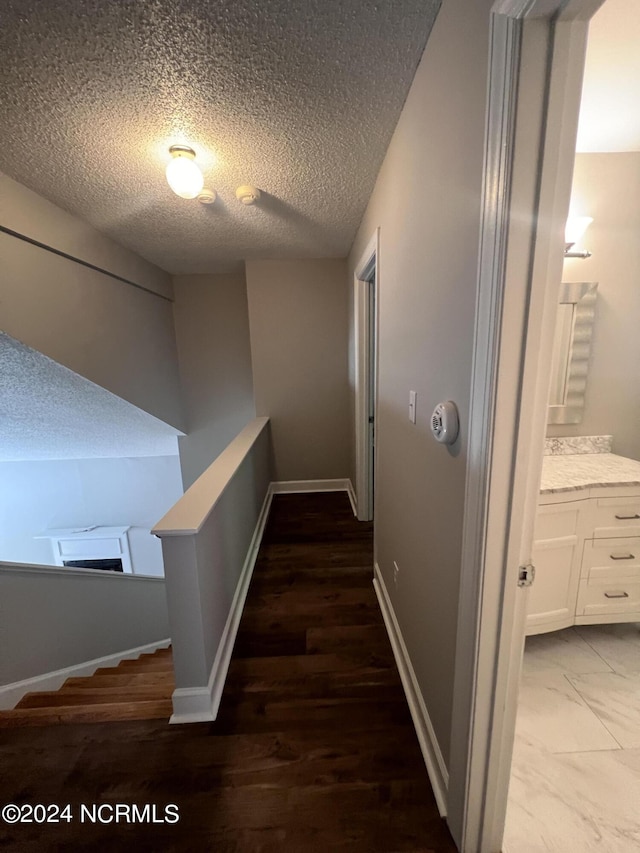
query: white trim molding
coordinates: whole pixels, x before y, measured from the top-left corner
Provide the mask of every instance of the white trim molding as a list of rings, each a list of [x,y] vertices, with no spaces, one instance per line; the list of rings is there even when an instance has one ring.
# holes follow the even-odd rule
[[[450,759],[451,781],[449,803],[449,826],[459,849],[465,853],[481,853],[481,824],[484,817],[485,790],[482,767],[472,781],[472,770],[483,761],[473,761],[474,729],[488,728],[488,720],[478,720],[478,662],[487,529],[487,507],[493,446],[500,326],[505,275],[513,153],[516,128],[516,92],[521,51],[523,3],[518,10],[501,13],[494,7],[491,18],[489,84],[487,102],[482,212],[469,423],[462,550],[452,718],[452,734]],[[479,802],[470,803],[472,789]]]
[[[191,723],[216,720],[234,645],[247,594],[267,521],[273,496],[273,492],[270,485],[264,500],[245,561],[236,588],[234,596],[210,674],[207,687],[179,688],[173,692],[173,713],[170,719],[171,724]]]
[[[287,494],[317,492],[346,491],[354,491],[349,479],[323,479],[321,480],[306,480],[274,481],[271,483],[270,488],[272,494]]]
[[[270,490],[271,494],[285,494],[319,492],[346,491],[355,517],[358,517],[356,496],[351,479],[345,479],[308,480],[290,481],[273,481],[270,485]]]
[[[461,853],[494,853],[502,848],[524,632],[526,592],[517,585],[519,564],[530,561],[535,504],[539,483],[548,396],[553,328],[543,337],[544,318],[555,318],[562,269],[564,224],[568,211],[588,16],[602,0],[499,0],[492,9],[482,215],[471,397],[451,741],[448,825]]]
[[[357,508],[357,499],[353,485],[350,479],[347,482],[347,492],[354,516],[357,518],[358,517]]]
[[[188,489],[153,528],[150,532],[161,538],[171,536],[193,536],[199,532],[224,495],[225,491],[247,457],[263,437],[269,426],[269,417],[259,417],[247,424],[222,452],[215,458],[213,462]]]
[[[375,562],[373,583],[404,689],[407,701],[440,815],[444,817],[447,812],[447,795],[449,778],[448,771],[413,668],[385,583],[377,563]]]
[[[159,649],[170,647],[171,639],[163,639],[162,640],[105,656],[16,682],[0,686],[0,709],[4,710],[13,708],[27,693],[42,691],[57,691],[69,677],[91,676],[99,668],[107,666],[117,666],[121,661],[134,659],[143,654],[153,653]]]
[[[377,322],[376,318],[370,318],[369,280],[375,269],[375,304],[378,304],[380,272],[380,229],[378,226],[369,241],[354,271],[354,317],[355,365],[355,422],[356,480],[355,487],[357,514],[358,520],[373,520],[373,499],[371,488],[370,454],[369,450],[371,429],[369,424],[370,396],[371,387],[369,373],[376,366],[370,364],[370,332],[372,321]]]

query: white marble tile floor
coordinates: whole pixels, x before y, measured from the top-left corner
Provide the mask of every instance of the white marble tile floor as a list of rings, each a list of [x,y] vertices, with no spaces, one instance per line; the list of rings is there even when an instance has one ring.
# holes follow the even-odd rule
[[[567,630],[527,637],[523,665],[523,675],[529,677],[541,676],[545,679],[550,673],[578,675],[589,673],[612,672],[613,668],[604,659],[574,628]]]
[[[620,749],[620,746],[570,681],[562,674],[549,673],[544,683],[538,678],[523,678],[520,688],[516,736],[546,752],[559,753],[614,749]],[[605,677],[616,674],[604,673]]]
[[[634,623],[613,624],[582,626],[577,627],[573,630],[617,673],[640,673],[640,626]]]
[[[528,638],[525,651],[503,853],[638,853],[640,844],[640,625],[623,624],[582,627]]]
[[[640,674],[621,674],[613,672],[569,677],[569,681],[623,748],[640,748]]]

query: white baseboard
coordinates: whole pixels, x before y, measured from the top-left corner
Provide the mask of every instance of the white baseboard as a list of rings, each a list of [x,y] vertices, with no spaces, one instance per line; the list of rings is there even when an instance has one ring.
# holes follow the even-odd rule
[[[445,817],[447,808],[448,772],[426,707],[418,684],[416,676],[379,567],[377,562],[374,567],[374,586],[392,647],[421,749],[440,815]]]
[[[142,654],[151,653],[159,649],[169,647],[171,639],[164,639],[153,643],[119,652],[65,668],[6,685],[0,687],[0,710],[12,709],[28,692],[49,691],[57,691],[68,678],[90,676],[100,667],[115,666],[122,660],[134,659]]]
[[[349,484],[349,480],[345,479],[325,479],[321,480],[306,480],[284,481],[276,481],[272,482],[270,487],[273,494],[280,494],[317,492],[340,491],[348,491]]]
[[[272,494],[284,494],[337,491],[346,491],[353,507],[355,503],[355,494],[350,479],[345,479],[300,480],[290,481],[275,481],[271,483],[270,488]]]
[[[354,488],[351,480],[349,478],[346,482],[348,483],[347,490],[349,499],[352,509],[354,515],[357,519],[358,515],[357,510],[357,500]]]
[[[271,487],[269,487],[262,506],[247,555],[238,581],[233,599],[217,652],[206,687],[186,688],[177,688],[173,694],[173,713],[170,719],[170,724],[178,724],[211,721],[216,719],[236,637],[250,583],[267,520],[273,495]]]

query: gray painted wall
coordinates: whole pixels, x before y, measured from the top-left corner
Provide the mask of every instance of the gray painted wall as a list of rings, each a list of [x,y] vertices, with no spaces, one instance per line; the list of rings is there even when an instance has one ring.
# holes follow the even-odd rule
[[[567,259],[564,264],[563,281],[598,281],[598,293],[594,331],[583,420],[580,424],[548,426],[548,436],[612,434],[614,453],[640,460],[640,335],[637,330],[640,317],[640,247],[638,241],[640,230],[640,152],[623,153],[588,153],[576,155],[572,196],[580,212],[593,217],[594,221],[580,242],[593,253],[590,259]]]
[[[331,479],[349,477],[349,410],[347,356],[348,316],[347,275],[345,260],[323,259],[286,261],[248,261],[246,267],[256,414],[270,417],[274,457],[274,476],[276,480]]]
[[[157,578],[141,578],[94,571],[88,572],[45,568],[23,568],[0,564],[0,599],[2,603],[2,653],[0,657],[0,684],[5,685],[169,638],[169,631],[164,579]]]
[[[16,232],[135,282],[165,296],[172,297],[171,279],[170,275],[132,251],[117,244],[83,220],[79,219],[6,175],[0,173],[0,223]]]
[[[247,298],[244,274],[230,275],[192,275],[174,277],[175,297],[174,313],[181,379],[188,426],[188,435],[179,439],[180,455],[184,488],[189,487],[255,415]]]
[[[171,302],[135,288],[4,233],[0,233],[0,329],[15,338],[177,428],[183,428],[183,420]],[[3,175],[0,179],[0,225],[79,257],[166,295],[171,293],[171,283],[167,274],[107,239],[80,221]]]
[[[350,278],[376,226],[380,226],[379,374],[375,527],[376,555],[446,763],[449,756],[465,480],[468,413],[477,272],[488,54],[489,13],[494,0],[446,0],[437,18],[349,258]],[[461,437],[451,450],[435,442],[429,432],[429,418],[436,403],[452,398],[460,410]],[[417,424],[408,419],[409,390],[417,391]],[[393,582],[393,560],[400,568],[397,590]]]

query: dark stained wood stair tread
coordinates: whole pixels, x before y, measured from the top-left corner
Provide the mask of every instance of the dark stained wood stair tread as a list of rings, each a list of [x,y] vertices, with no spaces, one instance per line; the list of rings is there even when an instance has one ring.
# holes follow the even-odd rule
[[[115,688],[103,688],[63,689],[53,692],[37,692],[28,694],[17,704],[16,708],[36,708],[104,704],[130,703],[136,701],[164,700],[168,698],[166,690],[159,690],[157,686],[147,687],[130,686]]]
[[[73,677],[66,680],[60,689],[81,689],[97,687],[109,687],[131,685],[137,685],[141,686],[148,685],[173,685],[175,681],[173,671],[165,672],[121,672],[116,668],[114,674],[100,674],[96,673],[88,679],[83,677]]]
[[[118,666],[98,669],[92,676],[68,678],[57,691],[42,691],[25,694],[13,710],[0,711],[0,728],[60,724],[165,718],[169,718],[172,712],[171,696],[174,688],[172,654],[170,648],[142,655],[138,658],[120,661]],[[116,678],[116,683],[107,680]]]
[[[169,718],[172,712],[172,699],[155,700],[109,703],[38,708],[16,709],[2,712],[0,719],[0,728],[48,725],[59,723],[108,722],[122,720],[141,720],[159,718]]]

